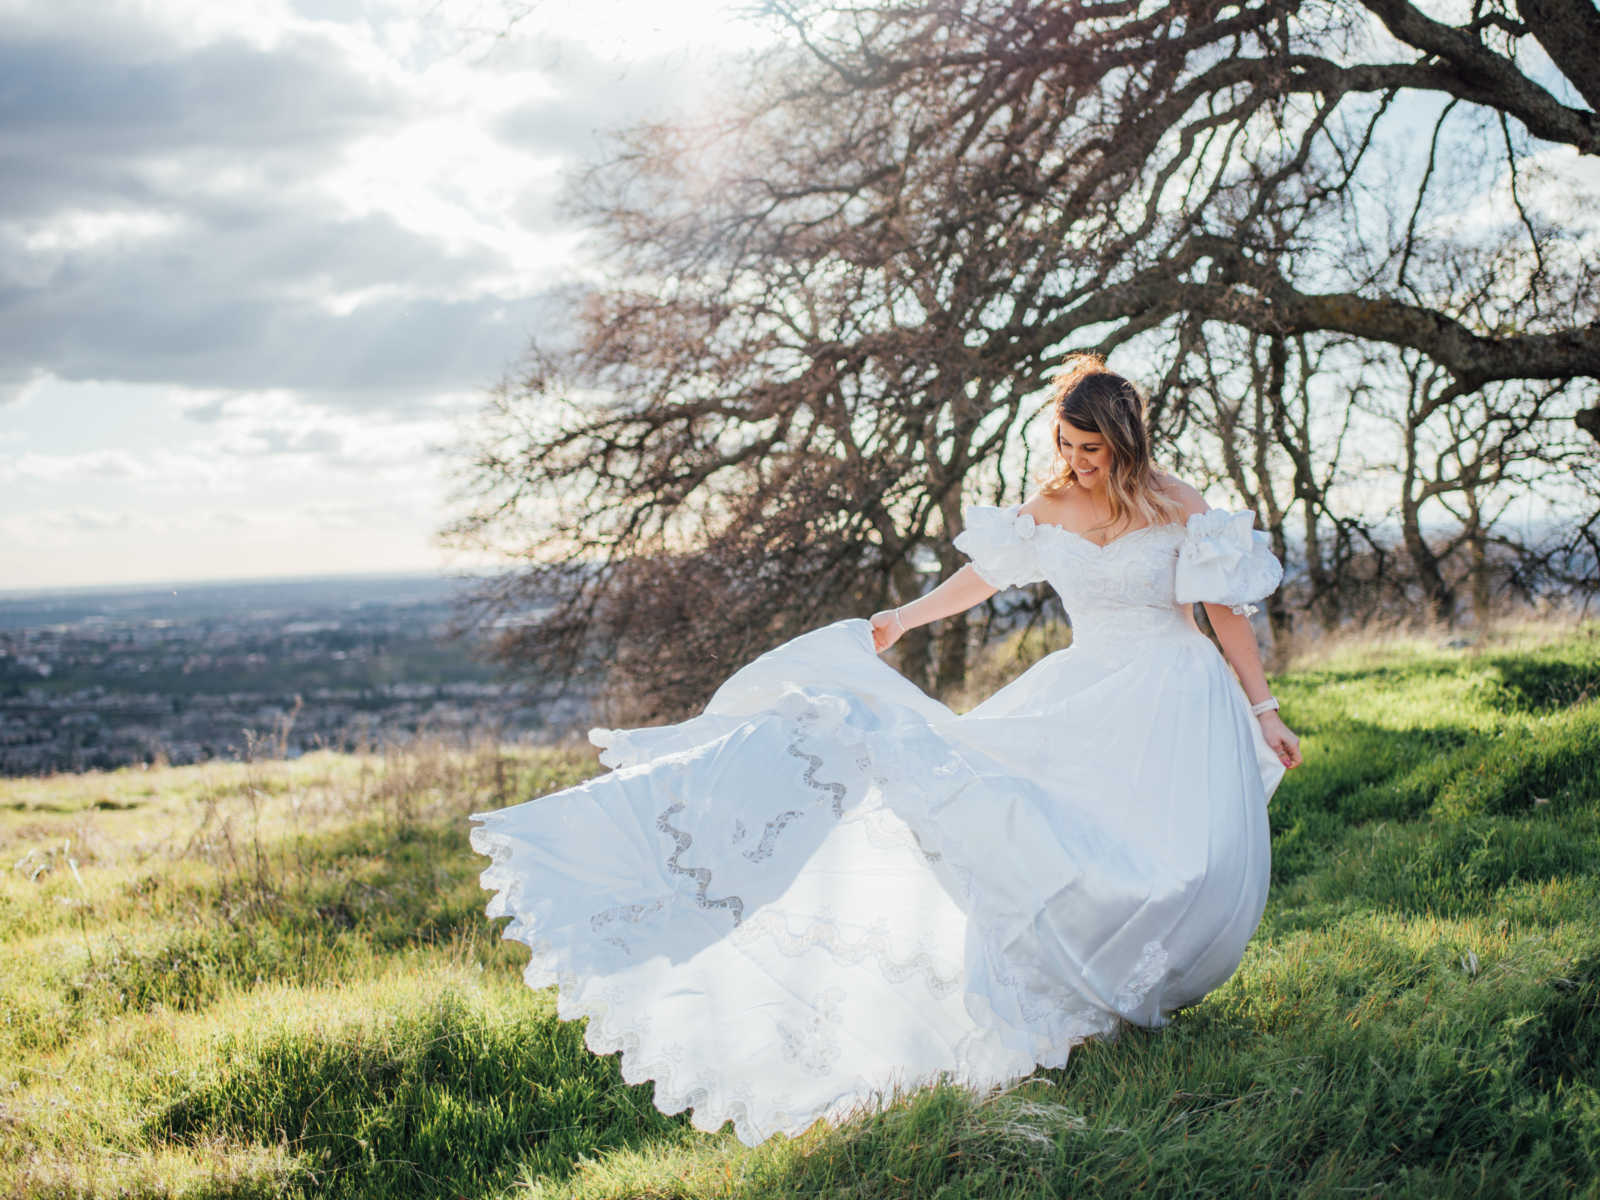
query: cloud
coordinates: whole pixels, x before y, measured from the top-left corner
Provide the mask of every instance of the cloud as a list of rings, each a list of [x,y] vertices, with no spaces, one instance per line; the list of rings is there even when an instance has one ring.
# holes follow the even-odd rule
[[[243,452],[261,455],[289,455],[308,454],[337,456],[343,448],[343,440],[339,434],[327,429],[305,429],[274,427],[264,427],[254,432],[255,445]]]
[[[203,424],[212,424],[222,419],[234,397],[228,394],[220,394],[186,403],[179,401],[182,414],[186,419]]]
[[[95,379],[216,389],[289,388],[316,391],[364,407],[415,404],[431,391],[483,387],[520,353],[530,332],[562,323],[565,309],[548,291],[571,237],[526,200],[552,168],[532,155],[515,155],[476,128],[471,103],[438,112],[422,82],[370,46],[353,54],[350,28],[292,20],[275,40],[231,38],[191,46],[169,29],[115,7],[114,37],[80,7],[76,23],[58,16],[47,35],[32,34],[12,9],[0,17],[0,169],[8,183],[0,193],[0,399],[40,370],[73,381]],[[540,227],[518,228],[517,212],[536,211]]]
[[[64,582],[420,564],[439,557],[430,535],[444,496],[436,448],[456,440],[456,419],[517,361],[532,334],[549,343],[569,334],[580,242],[553,204],[564,169],[595,149],[595,131],[660,114],[703,74],[655,50],[671,40],[703,64],[728,47],[714,0],[647,9],[641,0],[529,6],[519,0],[291,0],[0,0],[0,411],[7,429],[0,461],[0,567],[9,578]]]
[[[715,57],[686,46],[631,62],[602,57],[580,43],[546,43],[535,60],[554,85],[550,92],[512,107],[494,119],[491,129],[508,146],[588,160],[601,149],[605,133],[645,118],[662,120],[676,109],[691,109],[715,75]]]
[[[122,450],[109,449],[77,454],[56,454],[24,453],[9,461],[0,462],[0,482],[56,482],[66,480],[107,480],[144,478],[148,473],[148,467],[137,456]]]
[[[184,236],[61,253],[49,279],[33,286],[11,286],[0,325],[0,370],[19,375],[43,365],[60,378],[176,383],[201,388],[280,388],[416,392],[490,380],[521,347],[530,330],[560,318],[549,297],[514,299],[465,293],[473,277],[500,266],[483,250],[453,253],[381,216],[336,222],[282,209],[237,205],[222,213],[196,206]],[[381,285],[387,290],[341,314],[329,310],[328,297]]]
[[[137,453],[123,449],[101,449],[76,453],[46,453],[28,451],[11,458],[0,458],[0,483],[12,485],[63,485],[73,487],[134,482],[149,488],[179,490],[197,485],[213,485],[227,478],[227,470],[211,454],[182,451],[163,450],[153,453]]]
[[[335,158],[343,144],[412,116],[419,101],[395,81],[355,71],[333,38],[298,32],[270,50],[232,39],[190,49],[160,41],[161,30],[147,26],[140,37],[124,26],[115,37],[86,15],[78,27],[42,37],[30,32],[31,13],[20,19],[0,19],[0,127],[0,166],[9,182],[0,196],[0,218],[38,217],[75,204],[95,209],[158,206],[182,201],[187,177],[238,169],[257,176],[316,169]]]
[[[10,38],[0,46],[0,69],[10,84],[0,95],[0,118],[9,132],[4,142],[9,153],[26,153],[19,131],[47,139],[53,151],[124,163],[150,153],[219,153],[227,156],[334,148],[349,137],[404,117],[411,100],[403,90],[374,77],[352,73],[337,44],[327,37],[299,32],[269,51],[239,41],[224,41],[192,50],[129,58],[116,43],[97,35],[91,40]]]
[[[8,369],[0,367],[0,406],[25,403],[48,378],[48,373],[37,368],[22,368],[14,366]]]
[[[78,531],[95,532],[128,529],[133,523],[133,518],[126,510],[113,510],[78,508],[51,515],[59,526]]]

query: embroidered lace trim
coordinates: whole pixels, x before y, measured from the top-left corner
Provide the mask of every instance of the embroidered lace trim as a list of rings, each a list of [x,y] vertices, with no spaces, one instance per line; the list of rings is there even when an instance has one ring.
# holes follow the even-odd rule
[[[808,764],[803,775],[803,781],[808,788],[827,793],[831,798],[831,808],[836,817],[843,815],[846,787],[843,783],[820,781],[815,777],[823,762],[821,756],[802,749],[801,744],[811,725],[815,723],[819,715],[813,706],[801,712],[796,718],[796,727],[794,736],[785,749],[789,754],[806,760]]]
[[[938,958],[927,948],[915,948],[897,957],[887,924],[881,920],[873,923],[861,937],[855,940],[847,938],[836,914],[825,913],[804,921],[800,929],[792,929],[785,914],[771,909],[764,909],[743,924],[733,936],[736,943],[747,944],[764,937],[786,956],[797,957],[821,947],[835,960],[852,965],[871,960],[885,979],[898,983],[920,975],[930,992],[941,995],[951,994],[962,985],[962,964]]]
[[[641,1000],[622,986],[586,982],[571,970],[572,947],[535,931],[522,909],[522,885],[514,865],[515,841],[486,824],[470,829],[470,844],[494,864],[480,874],[480,885],[495,892],[486,914],[514,918],[501,936],[528,944],[532,954],[522,977],[532,987],[556,986],[561,1019],[588,1018],[584,1041],[596,1054],[622,1053],[622,1076],[628,1083],[655,1080],[654,1104],[666,1114],[692,1107],[694,1127],[712,1132],[731,1120],[740,1139],[751,1145],[775,1132],[798,1133],[817,1119],[842,1115],[879,1090],[860,1076],[841,1084],[839,1101],[826,1111],[793,1113],[769,1104],[775,1097],[758,1097],[751,1084],[724,1085],[704,1066],[687,1062],[684,1044],[653,1035],[651,1014],[633,1007]],[[963,986],[965,968],[919,946],[897,954],[886,924],[873,924],[858,939],[847,936],[837,914],[822,913],[794,929],[782,913],[761,909],[747,920],[740,896],[711,897],[712,870],[680,864],[694,837],[671,821],[686,805],[678,800],[657,814],[655,826],[673,845],[664,861],[667,871],[693,882],[692,898],[699,907],[729,912],[736,941],[766,938],[788,957],[820,948],[844,964],[871,962],[886,979],[897,983],[917,976],[935,994],[946,994]],[[1103,1011],[1063,1011],[1061,994],[997,963],[995,980],[1012,991],[1018,1013],[1035,1029],[1021,1031],[1032,1043],[1029,1062],[992,1040],[965,1039],[957,1049],[957,1077],[995,1080],[1027,1073],[1033,1063],[1064,1064],[1068,1047],[1110,1029],[1115,1018]],[[782,1053],[811,1074],[828,1075],[839,1059],[840,992],[829,988],[808,1000],[813,1016],[781,1027]],[[992,912],[978,880],[896,817],[878,808],[851,813],[874,843],[900,846],[950,870],[966,897],[968,911]],[[847,785],[818,778],[825,760],[802,745],[819,715],[814,704],[799,713],[786,749],[807,763],[802,779],[836,817],[844,817]],[[587,918],[588,934],[632,956],[619,930],[663,911],[671,897],[603,909]],[[1150,942],[1116,1000],[1118,1011],[1134,1010],[1165,971],[1165,953],[1158,942]],[[803,813],[791,809],[768,821],[757,847],[742,852],[751,862],[767,858],[789,823]],[[968,1010],[999,1020],[987,997],[967,993]],[[870,756],[859,750],[854,764],[865,774],[872,769]],[[888,783],[882,774],[869,777],[875,787]],[[611,746],[626,756],[619,737]],[[566,929],[568,944],[579,931]],[[737,824],[735,841],[746,834]]]
[[[675,848],[664,864],[670,872],[693,879],[696,885],[695,900],[700,907],[706,909],[720,908],[730,912],[736,927],[743,918],[744,902],[739,896],[730,896],[713,900],[707,896],[713,873],[705,867],[686,868],[679,865],[679,858],[694,843],[690,833],[674,828],[667,819],[684,809],[684,802],[678,800],[656,817],[656,828],[672,838]]]
[[[784,812],[767,822],[758,845],[753,849],[742,851],[743,857],[752,862],[763,861],[772,855],[776,840],[786,826],[792,821],[804,815],[800,810],[791,810]],[[735,835],[735,841],[742,837],[743,827],[739,825]]]
[[[731,1121],[740,1140],[751,1146],[778,1132],[796,1136],[819,1119],[841,1119],[881,1092],[881,1087],[857,1074],[838,1079],[838,1101],[818,1111],[791,1112],[780,1104],[781,1096],[761,1094],[751,1082],[724,1083],[702,1064],[690,1061],[684,1044],[661,1034],[638,996],[626,985],[587,986],[568,966],[570,953],[550,938],[539,935],[516,910],[522,890],[515,868],[515,841],[485,825],[470,829],[472,848],[493,861],[480,875],[482,886],[495,892],[486,909],[489,917],[512,916],[502,936],[526,944],[532,953],[522,978],[531,988],[556,987],[558,1016],[563,1020],[586,1019],[585,1044],[600,1056],[620,1052],[622,1078],[630,1085],[653,1080],[653,1104],[666,1115],[692,1109],[691,1121],[695,1128],[712,1133]],[[838,997],[825,992],[811,1002],[819,1016],[798,1027],[789,1025],[784,1050],[808,1068],[838,1060],[829,1051],[829,1027],[838,1027]],[[956,1048],[956,1077],[994,1082],[1025,1075],[1032,1065],[981,1039],[965,1038]],[[624,920],[654,906],[618,906]]]
[[[1165,974],[1168,966],[1168,954],[1159,941],[1153,939],[1143,947],[1140,957],[1113,1002],[1118,1011],[1126,1015],[1137,1011],[1152,990]]]

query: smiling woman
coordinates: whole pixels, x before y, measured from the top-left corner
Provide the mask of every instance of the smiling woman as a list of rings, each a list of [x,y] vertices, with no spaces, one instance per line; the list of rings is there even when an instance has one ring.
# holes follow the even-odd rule
[[[1095,358],[1063,370],[1054,398],[1059,471],[1022,505],[971,505],[953,546],[972,560],[934,590],[896,609],[821,627],[770,650],[726,679],[699,715],[672,726],[589,730],[612,773],[519,805],[472,814],[471,845],[493,861],[479,876],[506,936],[529,945],[528,984],[558,986],[562,1017],[587,1017],[586,1042],[598,1053],[621,1051],[624,1079],[654,1079],[653,1100],[665,1113],[692,1107],[698,1128],[732,1127],[746,1143],[844,1118],[892,1094],[946,1078],[983,1090],[1065,1061],[1074,1046],[1131,1022],[1159,1027],[1233,974],[1264,910],[1269,869],[1266,804],[1286,770],[1300,764],[1298,740],[1278,717],[1242,607],[1275,589],[1283,571],[1246,514],[1214,513],[1190,487],[1150,467],[1140,394]],[[1072,647],[1047,656],[971,710],[957,715],[878,658],[908,628],[961,612],[1005,588],[1046,581],[1058,590],[1073,620]],[[1203,600],[1227,658],[1198,630],[1190,608]]]
[[[1101,357],[1087,353],[1076,357],[1057,377],[1052,388],[1058,471],[1041,485],[1041,494],[1057,502],[1066,524],[1088,523],[1085,535],[1103,544],[1131,528],[1172,522],[1183,514],[1182,489],[1171,477],[1159,475],[1152,466],[1148,434],[1143,418],[1144,402],[1131,382],[1107,370]]]

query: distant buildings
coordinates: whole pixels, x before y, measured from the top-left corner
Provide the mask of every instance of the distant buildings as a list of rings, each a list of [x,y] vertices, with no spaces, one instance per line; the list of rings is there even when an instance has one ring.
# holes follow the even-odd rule
[[[549,699],[532,681],[506,678],[495,668],[470,656],[471,646],[441,640],[451,598],[435,580],[425,580],[438,594],[418,599],[413,589],[382,580],[366,584],[373,594],[351,600],[352,581],[301,582],[261,600],[267,585],[214,585],[173,612],[163,593],[107,593],[99,605],[78,595],[56,602],[75,611],[58,615],[43,596],[26,601],[39,616],[58,618],[31,625],[17,602],[0,597],[0,775],[110,768],[162,758],[175,763],[242,757],[254,742],[257,754],[282,750],[291,756],[322,746],[351,749],[411,738],[423,731],[457,735],[492,728],[508,740],[551,741],[587,723],[587,698]]]

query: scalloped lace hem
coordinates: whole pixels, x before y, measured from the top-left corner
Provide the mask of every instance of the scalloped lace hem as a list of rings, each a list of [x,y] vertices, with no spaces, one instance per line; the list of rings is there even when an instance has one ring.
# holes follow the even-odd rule
[[[690,836],[665,822],[682,804],[670,805],[656,820],[668,840],[661,852],[668,872],[694,876],[697,904],[727,909],[734,941],[771,940],[782,954],[797,954],[819,946],[844,967],[870,961],[884,979],[896,984],[916,978],[937,995],[961,987],[964,1007],[976,1026],[952,1068],[904,1082],[916,1086],[946,1077],[974,1087],[1000,1086],[1030,1073],[1036,1065],[1063,1066],[1072,1047],[1090,1038],[1112,1034],[1145,1000],[1165,972],[1166,954],[1159,942],[1150,942],[1110,1009],[1084,1007],[1062,1011],[1074,994],[1030,985],[1006,954],[1020,934],[990,939],[992,931],[1018,928],[1020,915],[1006,911],[975,872],[959,861],[959,847],[930,812],[914,820],[890,805],[905,827],[876,827],[877,810],[857,797],[848,804],[844,784],[813,778],[825,762],[815,743],[803,749],[814,715],[799,721],[788,751],[807,761],[806,786],[824,793],[835,819],[864,820],[874,844],[900,846],[949,871],[962,895],[963,906],[989,940],[993,983],[1006,990],[1010,1019],[999,1015],[992,995],[968,987],[964,964],[942,961],[920,945],[897,945],[886,927],[849,940],[828,913],[812,917],[796,929],[783,914],[761,912],[748,921],[737,898],[707,900],[712,870],[675,866]],[[837,1093],[840,1098],[813,1111],[793,1112],[758,1095],[751,1083],[727,1084],[713,1065],[687,1063],[685,1045],[653,1030],[650,1011],[637,1011],[622,988],[606,988],[602,971],[585,966],[589,984],[574,966],[581,953],[612,943],[628,952],[612,922],[638,920],[683,897],[673,895],[590,914],[573,908],[540,914],[537,930],[524,902],[524,883],[536,873],[518,870],[517,838],[493,829],[497,812],[471,814],[485,823],[470,830],[471,847],[493,861],[479,874],[480,886],[495,893],[486,907],[487,916],[513,918],[501,936],[527,945],[532,953],[522,978],[532,987],[556,986],[561,1019],[586,1018],[585,1043],[597,1054],[621,1053],[623,1078],[630,1083],[655,1080],[654,1104],[667,1115],[691,1109],[694,1127],[712,1132],[731,1120],[739,1140],[752,1145],[777,1132],[793,1137],[820,1119],[836,1119],[883,1098],[883,1089],[858,1075]],[[607,766],[631,766],[643,761],[627,730],[594,728],[588,734]],[[863,746],[841,744],[871,788],[888,781],[861,758]]]
[[[704,1132],[714,1132],[730,1121],[739,1140],[752,1146],[777,1133],[795,1137],[819,1120],[838,1120],[886,1098],[883,1088],[860,1076],[845,1079],[839,1100],[799,1113],[764,1100],[750,1083],[726,1085],[713,1067],[688,1063],[681,1043],[655,1033],[650,1013],[631,1011],[627,988],[601,988],[598,996],[587,996],[581,977],[570,966],[570,949],[533,932],[509,905],[517,884],[509,862],[515,853],[512,839],[476,827],[472,831],[474,848],[492,855],[496,862],[479,876],[485,888],[496,890],[489,913],[514,917],[502,936],[528,946],[532,955],[521,976],[531,988],[555,987],[560,1020],[585,1019],[584,1043],[596,1054],[621,1053],[623,1079],[631,1084],[654,1080],[653,1103],[668,1116],[692,1108],[691,1123]],[[908,1081],[917,1087],[946,1078],[975,1087],[999,1087],[1029,1073],[1036,1064],[979,1042],[970,1042],[954,1067]],[[947,975],[941,975],[925,953],[890,956],[879,938],[871,934],[863,942],[840,942],[846,965],[872,957],[890,981],[921,975],[933,992],[953,983]],[[816,938],[817,930],[830,924],[822,918],[796,934],[779,918],[774,929],[755,924],[744,937],[772,936],[832,947],[832,938]]]

